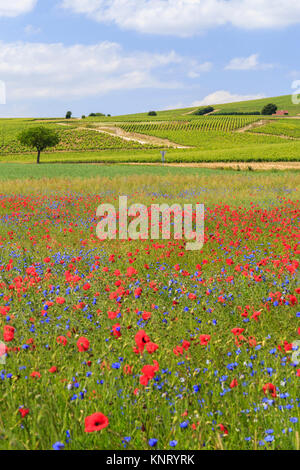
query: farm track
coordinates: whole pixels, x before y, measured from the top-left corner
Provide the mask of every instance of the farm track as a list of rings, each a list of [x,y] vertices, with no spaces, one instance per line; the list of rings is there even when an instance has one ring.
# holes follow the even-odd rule
[[[164,139],[153,136],[131,132],[127,132],[120,128],[115,126],[100,126],[92,128],[82,127],[78,127],[78,129],[93,130],[93,131],[108,134],[112,136],[118,137],[124,140],[129,141],[134,141],[141,144],[148,144],[155,145],[161,147],[176,148],[183,149],[194,148],[190,146],[185,146],[172,142],[167,139]],[[60,125],[68,126],[68,124],[62,123]]]
[[[161,163],[125,163],[131,165],[146,165],[153,166],[176,167],[186,167],[203,168],[220,169],[225,168],[229,169],[242,170],[246,170],[250,168],[253,170],[294,170],[292,169],[300,170],[300,162],[254,162],[250,161],[248,162],[212,162],[190,163],[166,163],[162,165]]]

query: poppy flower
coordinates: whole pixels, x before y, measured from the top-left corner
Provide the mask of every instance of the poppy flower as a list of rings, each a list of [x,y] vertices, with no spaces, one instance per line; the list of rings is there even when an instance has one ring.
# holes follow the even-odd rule
[[[143,353],[146,343],[148,343],[150,340],[149,336],[146,334],[144,330],[140,330],[135,336],[135,340],[138,350],[138,352]]]
[[[263,386],[263,391],[265,395],[266,395],[268,391],[274,399],[275,398],[277,397],[276,391],[276,387],[271,383],[268,383],[264,385]]]
[[[8,342],[13,341],[14,337],[15,328],[9,325],[5,325],[4,327],[3,336],[5,342]]]
[[[66,337],[64,336],[58,336],[56,340],[58,344],[62,344],[64,347],[67,343],[68,342]]]
[[[207,345],[211,338],[211,337],[212,336],[208,335],[203,334],[205,335],[200,335],[200,344],[203,345]]]
[[[78,351],[80,352],[84,352],[88,350],[90,345],[90,344],[87,338],[84,337],[80,337],[77,342]]]
[[[156,351],[159,347],[156,343],[151,342],[147,342],[149,343],[146,343],[146,348],[148,353],[151,354]]]
[[[40,378],[41,376],[41,374],[39,372],[35,371],[34,371],[29,375],[33,378]]]
[[[109,421],[107,417],[102,413],[101,412],[97,412],[85,418],[85,432],[93,432],[98,431],[105,428],[109,425]]]
[[[21,415],[22,419],[23,418],[28,414],[29,414],[29,410],[28,408],[20,407],[22,408],[18,408],[20,409],[18,410]]]
[[[121,337],[121,330],[120,332],[121,327],[119,323],[116,324],[112,326],[113,335],[117,337]]]

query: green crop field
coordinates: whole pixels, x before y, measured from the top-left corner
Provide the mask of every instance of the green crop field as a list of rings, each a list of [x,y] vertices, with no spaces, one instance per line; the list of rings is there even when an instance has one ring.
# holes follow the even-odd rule
[[[289,137],[296,138],[300,138],[300,124],[299,119],[277,119],[271,121],[260,127],[255,128],[250,130],[250,132],[263,133],[269,134]]]
[[[58,132],[61,142],[55,147],[47,149],[42,155],[42,162],[101,162],[105,163],[144,162],[161,162],[160,150],[164,148],[168,149],[167,158],[169,162],[185,162],[288,161],[298,161],[300,153],[300,119],[280,118],[252,115],[231,115],[223,116],[217,115],[197,116],[190,113],[196,109],[170,110],[157,112],[157,116],[150,117],[147,113],[112,117],[91,117],[84,119],[0,119],[0,162],[34,162],[36,152],[19,144],[18,137],[21,131],[32,126],[42,125]],[[273,98],[214,106],[217,111],[229,112],[255,112],[268,102],[273,102],[281,108],[288,109],[291,114],[298,114],[299,108],[291,103],[291,96]],[[175,148],[183,146],[188,148]]]

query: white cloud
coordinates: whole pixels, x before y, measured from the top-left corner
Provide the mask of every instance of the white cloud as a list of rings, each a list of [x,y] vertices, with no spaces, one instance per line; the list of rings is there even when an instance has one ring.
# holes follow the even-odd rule
[[[0,0],[0,18],[1,16],[8,17],[15,17],[21,14],[27,13],[31,11],[35,6],[38,0]]]
[[[114,23],[124,29],[134,30],[144,33],[167,35],[188,36],[200,33],[208,29],[227,24],[244,29],[280,28],[300,23],[300,0],[173,0],[61,0],[62,7],[69,9],[75,13],[84,14],[90,18],[101,23]]]
[[[5,82],[4,82],[0,80],[0,104],[6,104],[6,87]]]
[[[110,42],[104,42],[92,45],[79,45],[66,46],[60,43],[53,44],[24,42],[6,43],[0,40],[0,77],[7,82],[8,99],[53,98],[81,98],[89,96],[103,95],[111,91],[147,88],[177,88],[183,85],[177,81],[182,77],[187,76],[189,72],[195,70],[199,73],[209,69],[208,63],[199,64],[194,60],[180,56],[173,51],[161,54],[138,51],[124,52],[119,44]]]
[[[35,35],[40,33],[41,32],[41,28],[39,27],[34,26],[30,24],[28,24],[24,29],[25,33],[28,35]]]
[[[263,64],[259,63],[259,54],[253,54],[248,57],[244,58],[245,57],[233,58],[225,68],[225,70],[264,70],[269,69],[274,67],[274,65],[272,64]]]
[[[265,98],[264,94],[249,95],[245,95],[233,94],[231,92],[223,90],[219,90],[215,92],[208,95],[204,98],[202,100],[193,102],[191,106],[201,106],[218,104],[222,104],[234,102],[246,101],[251,100],[255,100]]]
[[[210,62],[205,62],[201,64],[197,64],[195,61],[191,61],[190,69],[187,74],[188,77],[191,78],[197,78],[203,73],[211,71],[213,64]]]

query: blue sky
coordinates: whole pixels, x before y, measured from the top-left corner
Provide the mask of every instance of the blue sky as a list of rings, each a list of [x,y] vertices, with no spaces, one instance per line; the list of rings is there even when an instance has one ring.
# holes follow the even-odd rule
[[[292,81],[300,79],[299,53],[297,47],[300,37],[300,2],[293,0],[177,0],[16,0],[12,1],[0,0],[0,88],[0,117],[63,116],[68,109],[78,116],[92,112],[102,112],[114,115],[204,104],[211,104],[292,93]],[[6,89],[6,103],[4,104],[4,84]]]

